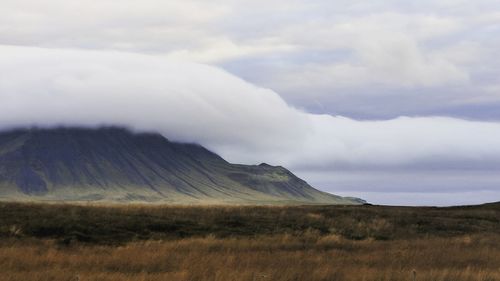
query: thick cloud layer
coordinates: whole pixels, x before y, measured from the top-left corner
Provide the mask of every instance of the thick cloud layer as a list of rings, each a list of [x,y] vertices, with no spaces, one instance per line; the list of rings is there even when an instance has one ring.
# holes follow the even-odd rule
[[[121,124],[140,130],[157,130],[174,139],[195,141],[216,145],[232,145],[237,143],[245,147],[280,147],[300,140],[302,131],[307,127],[300,113],[291,108],[274,92],[256,87],[215,67],[190,63],[177,63],[149,56],[114,52],[60,50],[2,46],[0,50],[0,93],[2,100],[0,107],[2,126],[74,124],[80,125]],[[275,136],[283,136],[283,142],[278,145],[273,142]],[[295,129],[280,125],[293,123]]]
[[[273,91],[257,87],[215,67],[191,63],[182,63],[151,56],[108,51],[89,51],[0,46],[0,127],[76,125],[94,126],[105,125],[124,125],[137,130],[158,131],[170,139],[201,143],[216,151],[231,161],[249,163],[267,162],[287,166],[303,175],[317,174],[307,179],[319,183],[333,172],[364,171],[390,173],[396,171],[468,171],[500,171],[500,122],[478,122],[442,117],[409,118],[405,117],[384,121],[360,121],[338,116],[310,114],[289,106]],[[492,190],[500,193],[500,187],[493,181],[480,187],[459,186],[454,190],[450,184],[442,187],[443,191],[458,192],[465,189]],[[395,187],[383,183],[376,186],[354,186],[352,191],[385,191]],[[415,183],[402,186],[400,191],[418,191],[420,187]],[[322,186],[331,190],[340,190],[349,185],[345,182],[334,187]]]
[[[217,65],[248,81],[277,91],[287,102],[312,112],[332,114],[368,119],[389,119],[401,116],[418,116],[441,115],[480,120],[500,120],[500,60],[496,59],[500,48],[500,2],[489,0],[462,1],[454,0],[389,1],[385,0],[360,1],[342,0],[276,0],[272,1],[216,0],[211,1],[191,0],[96,0],[78,1],[56,0],[2,0],[0,7],[0,44],[19,45],[59,48],[80,48],[102,50],[118,50],[166,56],[173,59]]]

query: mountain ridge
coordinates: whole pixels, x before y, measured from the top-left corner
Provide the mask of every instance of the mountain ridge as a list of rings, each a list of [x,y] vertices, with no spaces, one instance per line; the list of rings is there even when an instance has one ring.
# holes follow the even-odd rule
[[[92,201],[149,202],[191,204],[289,204],[359,204],[365,202],[355,198],[345,198],[320,191],[315,189],[283,167],[266,164],[253,165],[231,164],[215,153],[198,144],[173,142],[157,133],[134,133],[124,128],[118,127],[85,128],[79,127],[59,127],[50,129],[39,128],[17,129],[0,132],[0,198],[7,200]]]

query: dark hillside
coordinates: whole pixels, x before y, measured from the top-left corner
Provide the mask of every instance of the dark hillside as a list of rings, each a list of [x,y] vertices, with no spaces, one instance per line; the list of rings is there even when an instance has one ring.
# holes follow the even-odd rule
[[[133,201],[190,204],[277,204],[300,203],[359,204],[363,201],[331,195],[317,190],[284,168],[271,166],[266,164],[250,166],[229,163],[216,154],[199,145],[173,142],[158,134],[147,133],[135,134],[125,129],[112,127],[98,129],[70,128],[14,130],[0,134],[0,199],[11,200],[24,200],[115,201],[126,202]]]

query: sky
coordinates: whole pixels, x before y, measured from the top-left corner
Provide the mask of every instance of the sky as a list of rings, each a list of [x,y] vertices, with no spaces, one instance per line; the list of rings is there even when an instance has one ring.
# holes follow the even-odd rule
[[[402,205],[454,205],[500,201],[500,58],[500,2],[483,0],[400,1],[288,0],[265,1],[115,0],[64,1],[60,0],[2,0],[0,7],[0,130],[24,126],[86,125],[123,125],[138,131],[157,131],[172,140],[200,143],[234,163],[283,165],[319,189],[342,195],[360,197],[372,203]]]

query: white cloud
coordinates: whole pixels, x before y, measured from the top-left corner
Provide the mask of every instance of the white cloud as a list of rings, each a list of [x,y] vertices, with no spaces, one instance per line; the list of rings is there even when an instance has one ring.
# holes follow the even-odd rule
[[[124,125],[140,130],[154,130],[176,140],[201,142],[235,162],[257,163],[261,160],[298,169],[388,169],[434,167],[441,169],[489,165],[496,168],[500,163],[500,147],[496,144],[500,138],[500,123],[475,122],[443,117],[401,118],[385,121],[358,121],[338,116],[309,114],[289,106],[275,92],[252,85],[215,67],[198,64],[174,62],[152,56],[114,52],[63,50],[2,46],[0,50],[0,117],[2,127],[38,125],[51,126],[60,124],[73,125],[86,125],[113,124]]]
[[[112,52],[61,50],[2,46],[0,53],[0,90],[2,101],[0,105],[2,125],[43,124],[123,124],[144,130],[159,130],[174,138],[226,145],[238,144],[249,147],[257,146],[276,147],[286,146],[287,140],[291,142],[300,141],[305,121],[274,92],[253,86],[217,68],[193,63],[177,63],[150,56]],[[296,129],[292,130],[279,124],[293,122]],[[278,135],[285,139],[279,144],[274,144],[274,139]]]
[[[222,5],[217,5],[203,1],[190,0],[173,1],[148,0],[139,2],[134,0],[114,1],[107,0],[101,1],[95,0],[80,2],[56,0],[44,1],[22,0],[17,1],[5,0],[0,7],[0,43],[9,44],[53,47],[60,47],[127,50],[138,52],[168,52],[174,49],[196,47],[206,39],[205,33],[209,31],[209,26],[215,21],[228,12],[229,8]]]
[[[296,49],[293,45],[288,45],[272,44],[275,42],[256,42],[250,45],[238,45],[227,38],[214,38],[198,49],[194,50],[185,49],[177,50],[168,53],[165,57],[172,59],[181,61],[209,63],[214,63],[227,61],[231,59],[239,58],[239,59],[248,57],[268,54],[276,52],[290,52]],[[260,40],[263,41],[270,41],[268,40]]]
[[[454,48],[455,55],[448,55],[449,51],[442,48],[427,49],[422,43],[440,36],[449,34],[461,29],[461,25],[457,19],[425,15],[415,15],[410,17],[404,14],[394,13],[380,13],[382,14],[342,18],[336,20],[328,19],[315,20],[305,24],[297,23],[286,28],[281,40],[291,42],[305,52],[324,51],[333,52],[350,51],[337,61],[322,61],[293,65],[287,68],[282,67],[264,80],[264,84],[285,92],[311,92],[311,88],[321,92],[329,92],[352,88],[366,88],[374,85],[395,88],[429,87],[468,82],[469,76],[468,72],[460,66],[459,50]],[[462,50],[462,56],[466,50]]]
[[[473,4],[462,1],[422,1],[418,4],[378,1],[367,3],[355,3],[343,0],[329,1],[275,1],[271,3],[260,1],[240,1],[222,0],[206,2],[197,0],[167,1],[154,0],[134,1],[92,0],[81,3],[58,0],[43,1],[27,0],[5,0],[0,7],[0,44],[36,46],[59,48],[109,49],[160,55],[186,61],[224,65],[231,62],[230,70],[259,85],[277,90],[286,100],[294,102],[308,100],[297,96],[313,96],[326,104],[340,101],[338,97],[349,91],[352,100],[366,99],[366,90],[375,87],[381,91],[371,91],[371,95],[385,96],[398,92],[410,99],[418,99],[412,92],[427,96],[428,102],[412,110],[424,112],[437,102],[462,100],[462,96],[442,91],[441,87],[470,87],[469,95],[483,95],[477,88],[484,81],[471,81],[471,76],[477,80],[479,70],[484,75],[484,65],[497,65],[490,58],[498,48],[493,36],[484,36],[487,32],[496,33],[499,6],[490,1],[477,1]],[[343,53],[335,59],[330,59],[329,53]],[[420,88],[438,88],[431,91],[418,91]]]

